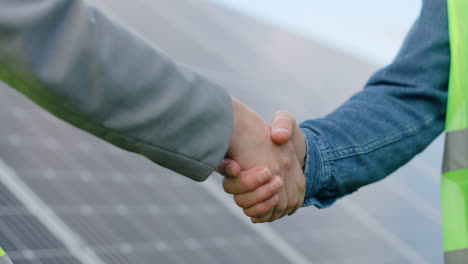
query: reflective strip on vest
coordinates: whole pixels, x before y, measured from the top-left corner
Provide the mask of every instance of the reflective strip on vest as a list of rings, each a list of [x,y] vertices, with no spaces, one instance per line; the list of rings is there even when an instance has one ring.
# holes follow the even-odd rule
[[[464,249],[466,250],[453,251],[445,253],[444,259],[445,261],[445,263],[456,264],[466,264],[466,260],[468,259],[468,249]]]
[[[468,263],[468,18],[468,0],[447,0],[448,8],[450,43],[451,64],[450,68],[449,89],[446,120],[446,128],[447,134],[444,155],[443,173],[441,181],[441,194],[442,216],[443,238],[446,264],[453,264]]]
[[[445,145],[443,165],[442,170],[445,174],[445,172],[460,170],[464,169],[468,169],[468,152],[468,129],[461,130],[448,132],[447,132],[445,140]]]

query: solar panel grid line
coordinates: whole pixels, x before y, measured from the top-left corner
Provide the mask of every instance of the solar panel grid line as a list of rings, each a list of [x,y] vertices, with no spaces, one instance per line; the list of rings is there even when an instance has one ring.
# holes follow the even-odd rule
[[[122,253],[124,254],[129,252],[125,250],[122,251],[120,247],[126,243],[116,245],[105,245],[101,247],[94,247],[98,253],[109,253]],[[146,235],[151,232],[151,231],[140,225],[135,221],[130,220],[126,222],[129,223],[128,229],[131,225],[139,231],[139,237],[149,241],[151,240],[150,236]],[[126,209],[120,205],[120,214],[117,212],[119,209],[113,210],[114,211],[110,214],[116,217],[123,217],[122,215]],[[135,250],[137,246],[147,245],[151,245],[151,243],[145,243],[131,242],[131,244],[127,244],[131,247],[131,251]],[[169,222],[173,230],[178,230],[176,226]],[[154,250],[154,247],[148,247],[150,251]],[[110,248],[114,248],[118,250],[109,250]],[[103,195],[103,197],[111,197],[109,196]],[[122,241],[126,237],[121,237]],[[107,201],[112,202],[112,199]],[[124,214],[130,213],[129,211]],[[180,262],[175,261],[179,264]],[[105,248],[108,250],[103,250]]]
[[[187,216],[187,214],[191,214],[196,212],[200,213],[204,213],[207,215],[217,215],[230,214],[229,212],[223,211],[215,212],[212,208],[208,210],[207,208],[198,207],[195,205],[190,205],[190,207],[186,207],[188,211],[186,214],[185,209],[181,208],[180,209],[174,208],[168,206],[165,208],[159,205],[153,203],[146,205],[120,205],[127,207],[126,209],[130,215],[142,215],[155,216],[163,214],[167,216]],[[61,215],[71,215],[69,216],[78,215],[116,215],[122,208],[118,206],[103,205],[97,204],[85,204],[80,206],[70,205],[54,205],[48,206],[55,212]],[[28,215],[29,213],[26,208],[18,207],[12,207],[0,206],[0,215]]]
[[[189,243],[187,249],[188,249],[196,251],[200,248],[204,248],[203,243],[199,243],[195,244],[193,243]],[[227,251],[227,247],[218,247],[219,251],[224,251],[229,254],[230,253],[232,258],[236,258],[236,256],[231,254],[228,249]],[[175,174],[171,175],[167,176],[170,177],[174,179],[177,179],[176,183],[179,183],[180,176]],[[102,156],[99,156],[99,159],[102,165],[108,166],[109,163],[102,160]],[[201,222],[197,227],[198,229],[202,228],[201,229],[205,228],[206,225],[203,225]],[[183,241],[188,242],[194,242],[198,240],[194,239],[186,239]],[[205,262],[203,263],[208,263],[205,257],[210,255],[208,254],[203,254],[201,251],[200,254],[204,256]],[[173,229],[174,230],[178,231],[179,229],[176,225],[172,225]],[[213,260],[208,260],[212,263],[216,263],[216,260],[212,259]],[[168,222],[172,224],[172,223],[172,220]],[[134,190],[135,192],[139,190]],[[192,214],[187,214],[190,215],[194,215]],[[144,227],[142,230],[144,231]],[[170,181],[173,182],[175,181]],[[191,208],[186,208],[189,209]]]
[[[336,205],[340,207],[344,210],[351,216],[356,219],[367,227],[371,231],[377,235],[389,246],[394,249],[410,263],[417,264],[427,264],[431,263],[424,258],[424,257],[419,254],[409,245],[391,232],[386,229],[378,220],[373,217],[357,204],[352,201],[352,197],[344,200]]]
[[[110,229],[105,225],[101,225],[98,233],[95,232],[92,227],[88,226],[88,234],[92,234],[94,238],[93,242],[94,241],[105,241],[105,239],[109,237],[113,237],[112,240],[115,240],[116,238]],[[66,194],[61,191],[63,190],[67,190],[66,186],[62,185],[60,183],[55,185],[54,188],[49,191],[56,192],[57,192],[61,193],[60,197],[66,197],[70,198],[76,202],[74,203],[79,203],[80,200],[79,197],[75,196],[73,192],[67,192]],[[42,162],[36,157],[33,158],[38,164],[43,165],[48,165],[46,164],[39,164]],[[59,155],[55,157],[60,160],[63,156]],[[103,234],[105,234],[108,236],[103,236]]]
[[[19,210],[24,209],[24,207],[8,190],[5,186],[0,184],[0,208],[7,210],[10,208],[16,209]]]
[[[50,206],[55,212],[61,215],[96,215],[117,215],[119,210],[128,210],[128,214],[135,216],[141,215],[154,216],[160,215],[162,214],[166,215],[179,216],[185,216],[186,214],[170,208],[161,209],[161,206],[157,206],[153,204],[143,206],[129,205],[122,205],[128,208],[126,209],[122,209],[117,206],[97,205],[87,204],[89,205],[77,206]],[[27,213],[24,210],[15,208],[6,208],[6,211],[1,213],[0,215],[5,215],[11,214],[13,215]],[[193,208],[189,208],[190,211],[194,211]],[[224,214],[226,212],[220,212]]]
[[[63,245],[54,238],[52,238],[50,234],[32,215],[29,214],[20,216],[20,218],[16,217],[15,218],[2,216],[0,218],[0,227],[1,233],[0,240],[3,246],[8,252],[9,257],[17,262],[19,260],[24,262],[29,261],[36,263],[43,263],[46,259],[63,258],[67,258],[70,260],[69,264],[77,262],[73,259],[72,259],[69,251],[63,247]],[[2,196],[10,192],[4,190],[1,194]]]
[[[142,226],[135,221],[127,221],[127,223],[135,228],[139,231],[139,236],[150,241],[150,237],[146,235],[148,235],[148,230],[143,226]],[[98,192],[102,198],[110,204],[114,203],[119,200],[111,198],[117,195],[109,192],[106,188],[100,188]],[[210,259],[208,255],[200,253],[196,251],[200,258],[204,260],[204,263],[215,263],[214,260]],[[180,234],[180,237],[184,235],[179,232],[179,228],[170,221],[168,223],[173,231]],[[96,159],[100,164],[106,167],[112,171],[112,168],[109,167],[107,163],[101,160],[100,156],[97,156]],[[125,197],[131,196],[131,191],[126,193]],[[68,162],[75,162],[75,160],[69,157]],[[176,174],[174,177],[178,177]],[[94,185],[89,185],[92,186]]]
[[[59,168],[51,169],[44,170],[42,173],[38,174],[38,169],[24,166],[23,167],[14,168],[19,173],[21,173],[22,177],[32,178],[34,179],[43,178],[44,180],[48,180],[51,178],[55,179],[57,174],[60,174],[60,178],[63,180],[72,181],[81,181],[79,173],[83,170],[75,170]],[[153,185],[158,184],[158,178],[159,177],[165,177],[169,175],[160,175],[159,173],[157,178],[155,175],[150,175],[146,173],[141,174],[134,174],[132,178],[130,179],[126,177],[122,180],[127,184],[132,184],[136,185],[140,184],[149,185]],[[100,171],[96,170],[87,170],[94,174],[99,174],[101,177],[94,179],[98,182],[117,182],[121,181],[120,176],[116,177],[114,174],[104,170]],[[97,152],[95,154],[102,154],[104,153]],[[67,151],[71,151],[68,148]]]
[[[403,184],[398,181],[398,179],[389,179],[390,184],[387,185],[389,189],[397,195],[403,198],[416,210],[420,212],[427,218],[431,220],[435,225],[441,225],[441,216],[440,212],[431,205],[421,198],[417,193],[413,191]]]
[[[7,252],[18,251],[18,245],[14,244],[8,236],[0,229],[0,242],[1,240],[3,250]],[[3,228],[4,227],[4,223],[2,222],[0,222],[0,224]]]
[[[155,250],[163,252],[164,251],[166,252],[183,250],[190,249],[200,249],[207,248],[218,249],[225,246],[238,246],[247,247],[251,246],[255,243],[261,242],[261,240],[255,239],[251,239],[248,245],[242,243],[240,239],[238,241],[234,240],[225,240],[222,246],[220,246],[219,238],[211,239],[210,238],[196,239],[187,238],[187,239],[176,240],[168,241],[154,241],[146,243],[119,244],[98,246],[93,247],[96,253],[100,254],[109,253],[123,253],[132,251],[139,252],[154,252]]]
[[[40,223],[36,222],[34,218],[29,215],[25,216],[1,216],[0,218],[8,225],[9,229],[13,231],[17,236],[21,238],[24,243],[29,249],[34,250],[39,250],[49,248],[60,248],[62,247],[59,241],[49,234],[47,230],[44,230],[43,226]]]
[[[60,156],[61,159],[65,159],[66,162],[70,164],[70,163],[74,163],[71,166],[77,167],[79,166],[74,159],[70,158],[68,152],[66,152],[66,154]],[[98,193],[102,193],[105,192],[108,194],[104,195],[100,195],[104,198],[110,203],[114,202],[116,201],[111,198],[106,198],[113,195],[109,193],[108,193],[105,188],[100,188]],[[145,234],[147,233],[145,229],[142,227],[141,229],[138,225],[134,225],[134,221],[130,223],[140,229],[141,233],[141,234]],[[203,254],[199,254],[200,256],[204,256],[205,257],[201,257],[206,260],[204,261],[206,262],[209,255]],[[102,164],[106,164],[99,158],[95,161],[99,161]],[[177,231],[179,229],[175,226],[174,225],[172,229]],[[210,263],[217,263],[213,260],[212,259]],[[178,177],[180,176],[172,175],[172,177]],[[69,157],[68,160],[64,157]],[[88,176],[92,178],[91,174]],[[170,220],[169,223],[173,223]],[[59,154],[58,152],[57,155]],[[109,169],[111,168],[106,168]]]
[[[287,242],[278,234],[273,230],[266,225],[253,225],[247,217],[241,213],[238,209],[227,197],[220,189],[219,183],[217,184],[213,178],[209,178],[202,186],[207,192],[224,204],[232,213],[235,216],[255,233],[264,238],[265,241],[286,259],[291,263],[299,264],[303,264],[310,263],[308,259],[301,253],[294,248]]]
[[[227,247],[219,247],[219,250],[222,251],[223,251],[229,255],[231,255],[231,257],[235,259],[237,257],[236,255],[232,255],[231,252],[230,253],[228,249],[227,251]],[[171,182],[173,182],[172,179],[178,179],[176,182],[177,183],[179,183],[180,180],[179,179],[182,179],[177,175],[173,174],[168,176],[171,177]],[[197,227],[195,228],[202,229],[202,233],[203,232],[203,228],[205,228],[205,226],[208,226],[204,223],[201,222],[195,226]],[[109,163],[107,162],[100,162],[107,165]],[[173,227],[177,230],[179,228],[175,227]],[[192,217],[192,221],[194,220]],[[170,223],[173,221],[169,221]],[[128,165],[131,166],[133,165]],[[219,217],[219,214],[218,215]],[[202,247],[203,249],[203,246]]]
[[[0,248],[0,264],[12,264],[11,260],[10,259],[5,253],[3,250],[3,249]]]
[[[431,179],[433,183],[439,185],[440,183],[441,173],[440,175],[441,168],[436,168],[428,164],[429,163],[422,158],[418,156],[416,156],[411,162],[422,172],[421,174],[426,176]],[[442,161],[439,163],[442,164]]]
[[[81,209],[82,213],[80,215],[86,218],[95,218],[95,221],[92,222],[88,221],[79,221],[79,225],[84,228],[82,231],[87,231],[83,234],[85,239],[93,250],[97,245],[106,244],[112,241],[121,241],[122,239],[111,229],[109,225],[104,224],[104,220],[100,214],[95,214],[92,209],[92,207],[87,205],[83,205]],[[67,216],[71,217],[75,217],[74,215],[62,214],[60,215],[63,217]],[[114,210],[110,215],[117,216]],[[83,218],[77,217],[78,220],[82,220]],[[79,201],[78,197],[75,197],[76,201]]]
[[[70,251],[76,258],[84,263],[95,264],[104,264],[89,248],[83,240],[68,227],[61,219],[57,217],[37,195],[16,175],[14,171],[10,168],[0,159],[0,181],[8,187],[17,197],[41,222],[45,226],[57,237],[61,240],[61,241]]]
[[[19,258],[24,258],[29,255],[29,256],[33,255],[34,257],[33,261],[38,260],[42,258],[53,258],[70,257],[70,254],[67,249],[63,248],[58,248],[60,249],[54,248],[56,249],[37,249],[33,250],[13,251],[9,251],[8,254],[13,260]]]
[[[17,252],[13,251],[10,252],[6,247],[7,252],[12,259],[21,258],[21,259],[25,258],[28,254],[25,254],[25,249],[27,249],[28,248],[21,238],[14,232],[8,228],[8,227],[4,221],[4,220],[0,219],[0,228],[7,238],[8,238],[9,242],[13,244],[17,247],[18,247],[18,251]],[[43,263],[39,261],[38,263]],[[5,245],[2,246],[5,247]]]

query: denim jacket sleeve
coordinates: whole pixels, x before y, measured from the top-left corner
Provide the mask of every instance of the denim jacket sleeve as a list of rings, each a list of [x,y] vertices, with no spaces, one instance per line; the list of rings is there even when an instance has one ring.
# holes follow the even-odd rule
[[[408,35],[398,55],[390,65],[375,73],[367,83],[365,89],[354,96],[328,116],[303,122],[300,127],[306,137],[307,149],[307,156],[305,172],[307,188],[304,206],[313,205],[322,208],[329,206],[339,198],[355,191],[360,187],[382,179],[406,163],[434,140],[443,130],[445,117],[450,58],[446,0],[425,0],[421,13]]]

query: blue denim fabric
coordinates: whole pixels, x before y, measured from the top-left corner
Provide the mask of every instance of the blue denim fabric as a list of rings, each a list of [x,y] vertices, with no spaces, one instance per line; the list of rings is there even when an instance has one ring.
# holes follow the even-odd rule
[[[360,187],[382,179],[406,163],[425,148],[443,131],[446,107],[450,61],[447,8],[445,0],[424,0],[420,16],[409,33],[399,53],[392,63],[373,75],[363,90],[355,95],[332,113],[322,118],[304,121],[300,126],[306,138],[307,146],[307,156],[305,172],[307,188],[304,206],[314,205],[320,208],[327,207],[339,198],[356,191]]]

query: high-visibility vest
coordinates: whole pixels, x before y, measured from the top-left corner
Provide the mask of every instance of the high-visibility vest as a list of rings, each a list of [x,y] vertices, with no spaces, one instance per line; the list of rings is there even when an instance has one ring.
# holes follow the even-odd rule
[[[446,137],[441,187],[442,222],[443,234],[444,256],[446,264],[468,264],[468,0],[447,0],[448,8],[450,43],[450,54],[451,58],[448,101],[446,120]]]
[[[5,253],[3,249],[0,246],[0,264],[12,264],[11,260],[8,257]]]

